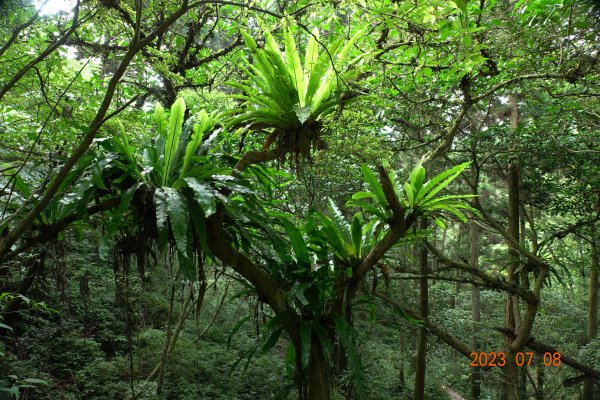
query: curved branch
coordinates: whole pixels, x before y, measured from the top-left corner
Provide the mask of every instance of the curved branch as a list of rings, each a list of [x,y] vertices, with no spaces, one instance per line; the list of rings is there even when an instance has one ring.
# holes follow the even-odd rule
[[[399,303],[384,294],[378,292],[374,292],[373,295],[393,307],[399,310],[411,318],[421,321],[424,327],[441,340],[465,356],[470,358],[470,354],[474,351],[471,347],[443,329],[423,318],[414,310]]]
[[[479,268],[474,268],[469,264],[453,260],[444,255],[442,252],[430,243],[426,241],[426,245],[431,252],[443,263],[450,267],[467,272],[481,279],[485,282],[492,286],[510,293],[516,294],[522,298],[528,303],[538,304],[539,300],[533,293],[514,284],[510,284],[504,281],[503,279],[495,277],[485,272]]]
[[[571,357],[567,356],[554,347],[541,342],[530,336],[525,343],[525,346],[542,354],[547,352],[552,353],[559,353],[561,356],[561,362],[587,375],[596,379],[600,382],[600,371],[593,368],[578,361]],[[502,327],[498,327],[494,329],[503,334],[512,338],[516,338],[515,333],[510,329]]]
[[[260,297],[264,298],[277,314],[286,310],[285,297],[284,293],[275,280],[265,271],[254,263],[243,254],[231,246],[225,236],[222,205],[218,207],[217,212],[206,219],[206,228],[210,235],[207,235],[207,243],[211,251],[223,262],[233,268],[256,288]]]
[[[384,236],[355,269],[352,280],[355,285],[362,279],[369,269],[379,262],[390,248],[400,239],[404,236],[411,223],[405,220],[404,213],[404,209],[400,202],[388,175],[384,168],[380,165],[378,169],[381,184],[384,194],[393,214],[392,220],[390,222],[390,230]]]

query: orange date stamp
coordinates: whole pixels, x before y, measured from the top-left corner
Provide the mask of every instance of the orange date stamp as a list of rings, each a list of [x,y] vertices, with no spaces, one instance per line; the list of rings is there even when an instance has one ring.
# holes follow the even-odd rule
[[[504,367],[507,363],[507,356],[505,352],[471,352],[470,355],[471,360],[470,367]],[[549,367],[553,366],[558,368],[561,364],[561,354],[558,352],[545,352],[542,359],[544,366]],[[515,355],[515,362],[517,366],[531,366],[535,355],[533,352],[517,352]]]

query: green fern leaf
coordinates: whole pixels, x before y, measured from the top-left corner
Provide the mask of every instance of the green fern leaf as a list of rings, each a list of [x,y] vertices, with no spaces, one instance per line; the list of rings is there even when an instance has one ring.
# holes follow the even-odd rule
[[[170,112],[166,139],[164,156],[163,175],[162,185],[166,186],[170,176],[173,165],[174,158],[178,148],[180,136],[182,130],[184,119],[184,115],[186,107],[184,100],[182,98],[178,98],[173,105]]]

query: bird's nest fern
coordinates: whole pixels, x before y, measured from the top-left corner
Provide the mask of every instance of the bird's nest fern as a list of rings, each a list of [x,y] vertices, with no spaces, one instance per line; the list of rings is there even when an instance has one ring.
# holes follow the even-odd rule
[[[316,28],[310,33],[304,56],[302,60],[290,28],[284,27],[284,53],[280,48],[270,32],[264,28],[265,43],[263,47],[259,47],[253,38],[245,32],[241,32],[246,44],[251,51],[253,62],[246,62],[240,68],[248,78],[242,82],[229,82],[228,84],[242,92],[232,97],[242,100],[241,106],[231,112],[226,127],[245,131],[261,131],[269,134],[263,144],[263,152],[275,145],[281,160],[291,153],[297,161],[301,158],[309,158],[311,149],[322,147],[322,118],[333,111],[342,104],[346,88],[342,83],[339,74],[348,71],[361,57],[349,59],[348,55],[361,32],[356,33],[350,40],[340,39],[320,51],[323,46]]]

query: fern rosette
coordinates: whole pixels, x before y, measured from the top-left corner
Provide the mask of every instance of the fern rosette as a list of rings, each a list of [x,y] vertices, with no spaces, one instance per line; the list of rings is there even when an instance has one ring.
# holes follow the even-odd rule
[[[336,109],[342,102],[343,87],[340,83],[339,73],[348,70],[361,56],[349,61],[348,56],[352,47],[360,35],[360,31],[349,40],[339,39],[323,51],[318,50],[323,46],[316,27],[310,34],[303,61],[291,31],[287,26],[284,30],[284,50],[283,54],[269,30],[264,29],[265,44],[261,49],[252,37],[245,32],[241,32],[245,42],[252,55],[253,63],[245,62],[241,69],[248,78],[243,82],[228,82],[242,93],[233,96],[242,101],[241,105],[231,112],[226,127],[236,129],[255,131],[268,131],[269,135],[263,144],[263,152],[275,142],[282,157],[289,153],[308,158],[311,148],[321,148],[322,118]]]

